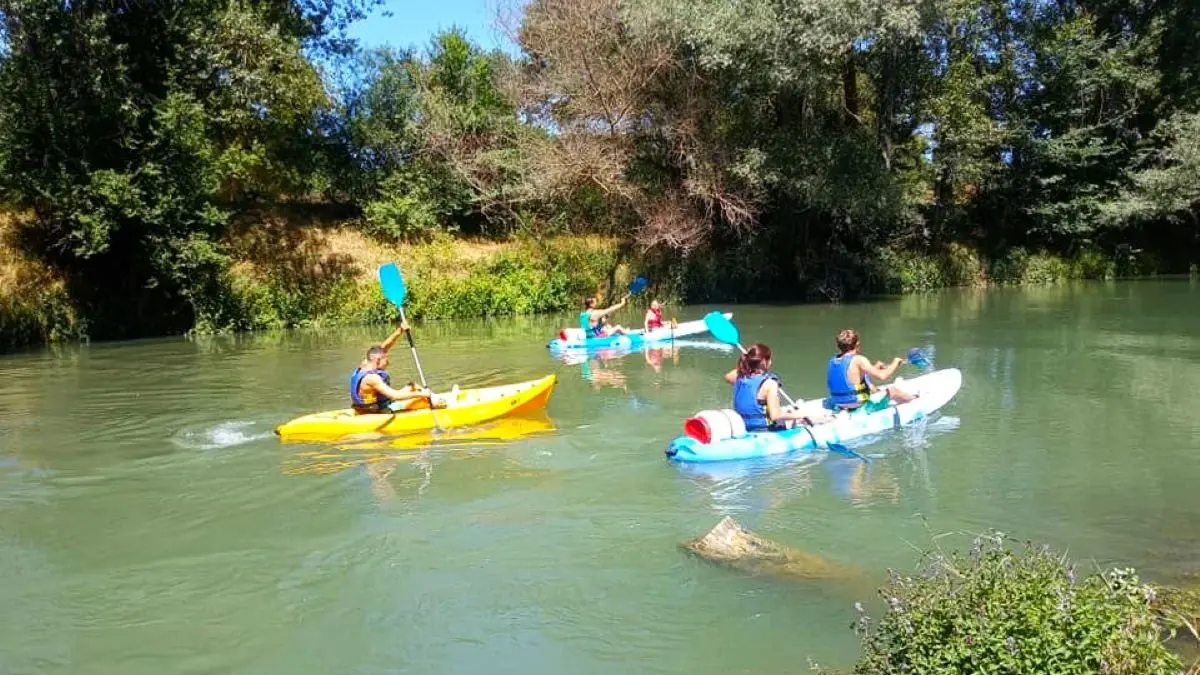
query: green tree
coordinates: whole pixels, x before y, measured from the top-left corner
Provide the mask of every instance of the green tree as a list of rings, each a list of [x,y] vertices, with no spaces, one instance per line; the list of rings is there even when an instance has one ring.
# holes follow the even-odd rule
[[[319,107],[325,104],[324,84],[302,51],[307,46],[336,47],[338,31],[362,9],[353,2],[171,3],[54,2],[47,0],[6,0],[0,4],[5,48],[0,63],[0,190],[11,207],[31,210],[37,218],[25,235],[26,244],[66,273],[98,336],[128,335],[152,326],[161,331],[189,328],[220,291],[224,255],[220,241],[229,208],[248,198],[304,195],[322,182],[313,178]]]

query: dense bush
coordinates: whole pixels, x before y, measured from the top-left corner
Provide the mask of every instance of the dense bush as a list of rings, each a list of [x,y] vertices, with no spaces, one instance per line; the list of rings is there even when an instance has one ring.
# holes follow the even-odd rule
[[[887,610],[877,623],[864,612],[855,627],[864,638],[865,653],[854,670],[859,675],[955,675],[973,673],[1000,675],[1177,675],[1181,663],[1163,644],[1165,636],[1152,607],[1156,593],[1130,570],[1121,569],[1083,574],[1063,556],[1029,544],[1015,552],[1002,534],[979,537],[968,555],[937,553],[927,556],[914,575],[893,574],[880,593]]]

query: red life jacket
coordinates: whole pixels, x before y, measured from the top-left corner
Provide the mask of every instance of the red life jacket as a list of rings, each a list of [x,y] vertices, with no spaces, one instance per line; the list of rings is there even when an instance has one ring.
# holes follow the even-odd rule
[[[651,309],[647,310],[655,316],[647,324],[647,328],[652,329],[663,328],[662,312],[661,308],[657,310]]]

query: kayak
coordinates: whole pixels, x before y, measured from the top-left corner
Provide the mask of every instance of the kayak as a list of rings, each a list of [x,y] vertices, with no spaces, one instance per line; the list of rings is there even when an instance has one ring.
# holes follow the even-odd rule
[[[360,434],[399,434],[472,425],[498,418],[539,409],[547,404],[556,381],[556,376],[550,375],[543,378],[514,384],[474,389],[469,389],[434,395],[436,402],[445,402],[446,406],[433,409],[427,407],[392,413],[359,414],[349,408],[315,413],[294,419],[276,428],[275,433],[282,440],[316,441],[341,439],[346,436]]]
[[[592,349],[588,348],[568,349],[556,352],[553,356],[567,365],[580,365],[591,359],[612,360],[620,359],[635,353],[646,353],[656,349],[687,348],[707,349],[716,351],[731,352],[735,347],[718,342],[707,340],[691,340],[681,339],[672,341],[668,346],[658,343],[646,344],[638,348],[613,347]]]
[[[563,329],[556,338],[550,341],[546,346],[553,351],[572,349],[637,348],[646,344],[671,341],[681,337],[703,334],[709,331],[704,319],[679,323],[673,327],[667,326],[647,332],[642,329],[637,329],[623,334],[594,338],[585,338],[582,329],[576,328]],[[724,313],[727,319],[732,317],[732,313]]]
[[[686,435],[673,439],[665,451],[667,457],[676,462],[714,462],[774,456],[797,452],[811,452],[827,449],[829,443],[841,443],[914,423],[927,418],[954,398],[961,386],[961,372],[957,369],[944,369],[903,381],[903,389],[919,395],[912,401],[900,405],[890,404],[876,411],[838,412],[832,421],[808,427],[802,426],[779,432],[746,432],[727,438],[706,443]],[[808,404],[822,404],[819,399]]]
[[[542,409],[531,413],[503,417],[476,425],[458,427],[441,432],[427,430],[401,435],[363,441],[349,441],[336,445],[333,449],[348,452],[379,451],[404,451],[419,450],[431,447],[452,447],[503,444],[524,438],[548,434],[556,430],[554,423]]]

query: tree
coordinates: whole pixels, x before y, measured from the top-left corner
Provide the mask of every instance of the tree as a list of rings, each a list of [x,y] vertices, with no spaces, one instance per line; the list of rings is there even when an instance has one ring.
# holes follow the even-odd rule
[[[302,195],[314,187],[312,151],[319,144],[318,109],[326,103],[322,81],[302,52],[306,45],[335,45],[344,22],[362,10],[355,0],[226,4],[203,0],[189,3],[7,0],[0,2],[5,44],[0,66],[0,191],[13,207],[32,210],[36,219],[26,234],[27,244],[66,273],[83,304],[90,307],[96,335],[123,335],[132,327],[153,323],[168,331],[187,328],[218,289],[224,260],[220,239],[228,210],[241,200],[258,196]]]

